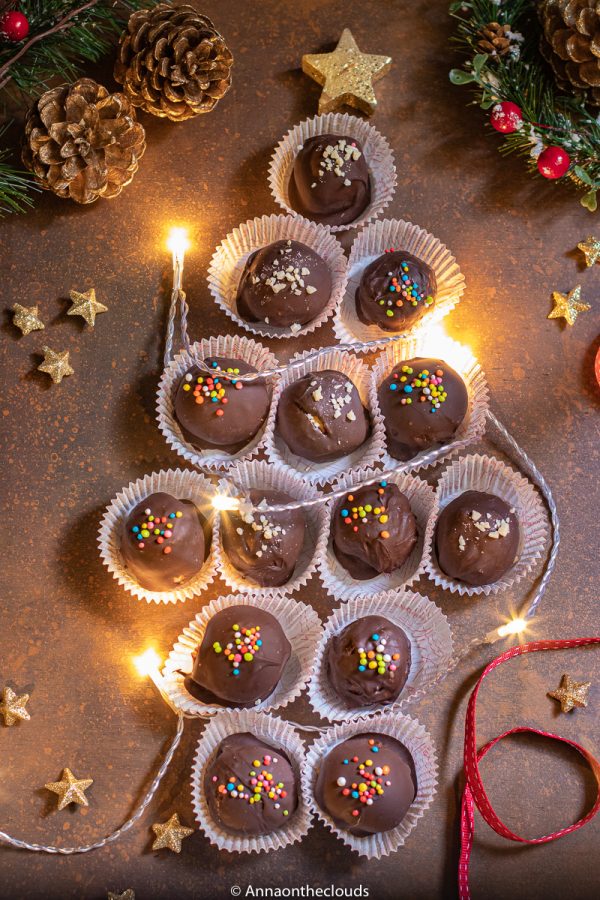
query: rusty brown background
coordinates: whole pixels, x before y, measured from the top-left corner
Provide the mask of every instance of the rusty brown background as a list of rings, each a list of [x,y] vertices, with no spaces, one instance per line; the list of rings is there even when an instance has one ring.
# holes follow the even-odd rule
[[[148,606],[124,593],[99,562],[95,539],[102,510],[121,486],[149,472],[178,463],[155,427],[154,400],[161,364],[170,262],[164,248],[165,231],[175,222],[188,225],[194,238],[185,273],[193,338],[228,331],[229,322],[209,297],[204,273],[214,247],[229,230],[249,217],[276,211],[265,180],[271,148],[291,125],[316,112],[319,88],[299,71],[301,53],[329,50],[348,24],[363,50],[393,55],[394,69],[377,87],[380,104],[374,122],[393,144],[400,182],[389,212],[425,226],[453,249],[467,278],[467,295],[445,324],[449,333],[472,347],[488,375],[494,409],[546,475],[559,504],[563,539],[557,569],[532,633],[540,637],[575,637],[598,632],[597,393],[592,362],[598,343],[599,269],[585,271],[574,245],[599,224],[567,189],[529,178],[520,159],[502,159],[478,109],[467,106],[467,91],[448,84],[450,23],[443,0],[244,2],[207,0],[200,6],[227,36],[236,58],[234,87],[213,114],[178,126],[144,116],[149,147],[134,182],[119,199],[82,209],[44,194],[33,212],[2,222],[2,456],[0,682],[31,693],[31,723],[0,729],[0,828],[31,841],[64,844],[89,842],[118,826],[149,782],[176,724],[169,710],[132,669],[131,657],[153,642],[164,655],[201,601],[167,607]],[[111,848],[82,857],[54,858],[0,848],[0,899],[99,900],[109,891],[134,887],[138,900],[228,897],[231,885],[366,887],[375,899],[455,897],[462,731],[466,698],[481,667],[496,654],[489,648],[473,653],[439,689],[412,710],[431,731],[441,757],[440,784],[434,804],[401,850],[385,861],[362,862],[318,824],[301,844],[265,857],[235,857],[217,852],[200,832],[184,842],[182,855],[150,852],[150,825],[176,812],[192,825],[188,774],[201,725],[190,722],[170,773],[140,825]],[[480,695],[479,741],[519,723],[553,729],[599,752],[600,662],[597,649],[538,655],[512,662],[491,677]],[[592,802],[594,782],[574,753],[523,738],[500,745],[482,766],[492,800],[512,828],[531,837],[572,821]],[[525,849],[497,838],[478,817],[472,871],[473,898],[588,899],[600,892],[598,821],[555,844]],[[524,597],[526,585],[508,595],[470,603],[442,595],[422,578],[420,585],[450,616],[458,644],[496,625]],[[64,765],[94,779],[89,808],[59,813],[42,785],[58,777]],[[545,691],[555,688],[563,671],[594,681],[589,709],[560,717]],[[568,290],[580,281],[594,308],[570,329],[547,319],[551,290]],[[93,287],[109,308],[90,333],[79,318],[66,318],[68,291]],[[76,374],[57,387],[35,369],[45,342],[57,349],[69,348]],[[14,302],[39,303],[47,331],[20,338],[7,312]],[[315,578],[302,593],[325,615],[331,607]],[[327,326],[302,346],[332,341]],[[219,582],[205,599],[226,590]],[[292,348],[271,342],[282,356]],[[305,701],[292,711],[306,717]]]

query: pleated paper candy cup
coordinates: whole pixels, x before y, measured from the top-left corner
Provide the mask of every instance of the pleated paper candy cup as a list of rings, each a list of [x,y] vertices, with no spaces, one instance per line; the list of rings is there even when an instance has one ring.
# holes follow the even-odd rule
[[[437,500],[434,490],[424,481],[414,476],[400,473],[385,477],[385,481],[395,483],[408,500],[416,520],[418,536],[416,545],[403,565],[391,573],[378,575],[372,579],[362,580],[354,579],[336,558],[333,550],[331,533],[333,518],[338,501],[333,501],[328,505],[329,517],[329,534],[326,553],[321,557],[319,564],[319,575],[328,593],[336,599],[343,602],[357,598],[370,597],[383,591],[390,591],[410,586],[424,570],[431,544],[437,509]],[[360,484],[374,477],[374,472],[360,472],[356,478],[344,477],[334,484],[333,489],[357,490]]]
[[[283,708],[299,697],[313,673],[316,649],[323,631],[321,621],[312,607],[287,597],[229,595],[215,600],[201,610],[183,631],[174,646],[165,664],[163,674],[165,690],[174,706],[186,715],[202,717],[230,711],[232,707],[219,704],[216,699],[214,703],[203,702],[192,695],[185,686],[186,677],[192,673],[195,652],[201,643],[210,620],[221,610],[235,606],[255,607],[271,614],[277,619],[292,647],[291,655],[275,690],[266,698],[256,703],[254,710],[267,711]]]
[[[366,598],[352,600],[335,610],[326,623],[317,651],[314,675],[310,680],[308,693],[311,706],[323,718],[330,721],[340,721],[380,711],[388,714],[408,704],[415,693],[424,690],[441,673],[446,671],[453,653],[453,640],[448,620],[437,606],[427,598],[408,589],[378,593]],[[382,617],[403,629],[410,642],[411,650],[411,664],[407,681],[398,698],[392,702],[374,704],[370,706],[351,706],[334,690],[328,674],[327,658],[330,641],[353,622],[368,616]],[[366,673],[364,678],[377,677]]]
[[[435,543],[432,539],[425,570],[436,584],[454,593],[468,597],[495,594],[511,588],[527,575],[546,549],[549,534],[547,515],[541,497],[528,480],[498,459],[482,455],[469,455],[452,462],[440,477],[437,487],[438,508],[440,512],[454,499],[470,489],[498,496],[514,508],[520,527],[520,540],[517,559],[513,566],[497,582],[480,586],[471,586],[448,577],[440,568],[435,550]]]
[[[198,743],[192,770],[192,803],[198,824],[211,843],[220,849],[235,853],[260,853],[281,849],[302,839],[311,827],[312,812],[309,793],[304,774],[305,748],[300,736],[290,724],[266,713],[257,713],[253,710],[227,711],[214,718],[207,726]],[[262,835],[241,835],[225,830],[214,820],[209,809],[203,782],[205,770],[212,760],[220,744],[225,738],[240,733],[250,733],[260,740],[279,750],[283,750],[290,760],[298,783],[298,806],[294,814],[283,820],[284,824],[275,831]]]
[[[310,359],[311,351],[296,354],[290,362],[307,360],[300,365],[290,369],[282,376],[278,401],[285,389],[304,375],[329,370],[339,371],[354,383],[363,405],[370,413],[372,431],[368,439],[354,451],[336,460],[322,463],[312,462],[295,455],[277,433],[276,422],[269,432],[266,449],[267,455],[271,462],[296,473],[310,484],[322,485],[344,474],[356,473],[376,464],[384,455],[384,425],[377,401],[377,394],[368,369],[359,358],[349,353],[333,348],[319,357]]]
[[[214,551],[217,569],[228,586],[240,594],[254,594],[265,593],[272,597],[278,597],[292,593],[305,585],[316,570],[318,561],[325,552],[327,540],[327,515],[325,504],[303,507],[306,523],[304,543],[291,578],[287,583],[279,587],[262,587],[238,571],[229,560],[223,548],[221,533],[214,543]],[[240,462],[229,470],[226,478],[219,483],[219,492],[225,496],[240,497],[253,488],[279,491],[287,494],[294,500],[303,502],[314,500],[318,495],[315,489],[298,475],[264,461]]]
[[[422,725],[416,720],[397,712],[376,714],[360,719],[332,726],[326,730],[308,750],[305,763],[306,779],[311,795],[312,808],[322,823],[356,853],[370,859],[380,859],[401,848],[411,832],[432,802],[436,792],[438,769],[436,753],[431,738]],[[389,831],[363,837],[353,835],[336,825],[331,816],[318,805],[315,796],[315,788],[320,766],[327,753],[342,741],[361,734],[370,736],[380,734],[386,735],[399,741],[405,746],[412,756],[416,772],[417,792],[414,800],[401,823]]]
[[[298,216],[271,215],[259,217],[245,222],[228,234],[214,252],[208,271],[208,283],[210,292],[218,305],[232,321],[247,331],[266,338],[292,338],[312,333],[329,318],[333,315],[345,291],[347,263],[343,248],[328,229]],[[237,290],[248,257],[257,250],[279,240],[291,240],[307,245],[327,263],[331,276],[332,288],[328,303],[316,317],[304,325],[279,326],[262,322],[250,322],[240,316],[237,307]]]
[[[132,482],[116,496],[107,508],[102,519],[98,539],[101,559],[118,583],[136,598],[156,603],[174,603],[184,601],[199,594],[214,581],[216,570],[212,545],[218,538],[218,518],[214,513],[211,503],[214,487],[209,480],[196,472],[176,469],[156,472]],[[212,530],[212,538],[204,564],[198,573],[184,584],[169,591],[152,591],[142,587],[129,572],[124,562],[121,551],[121,532],[124,522],[133,509],[148,496],[158,492],[168,493],[180,500],[192,501]]]
[[[193,344],[188,351],[181,351],[165,369],[160,380],[157,399],[157,408],[159,428],[171,448],[180,456],[198,468],[210,471],[222,471],[238,461],[253,458],[263,447],[268,433],[273,430],[276,408],[277,382],[271,378],[266,384],[271,392],[271,403],[267,418],[255,436],[242,448],[234,453],[215,448],[198,449],[187,440],[175,415],[175,397],[181,380],[189,369],[201,361],[215,357],[234,359],[244,361],[259,371],[272,369],[278,366],[278,360],[266,347],[244,336],[229,335],[207,338]]]
[[[401,461],[392,456],[386,446],[382,459],[383,469],[398,468],[415,472],[449,458],[465,447],[480,440],[485,431],[489,397],[485,374],[469,349],[444,335],[441,329],[434,329],[411,338],[398,340],[383,349],[372,370],[373,389],[377,398],[381,385],[396,365],[416,357],[435,358],[452,367],[463,378],[468,394],[468,407],[466,415],[451,441],[441,446],[418,453],[411,460]]]
[[[393,197],[396,185],[396,171],[393,154],[387,141],[374,127],[365,120],[349,114],[329,113],[303,121],[288,131],[274,150],[269,167],[269,183],[273,197],[279,206],[294,216],[301,215],[290,205],[289,186],[296,155],[306,140],[317,135],[338,134],[354,139],[361,145],[369,172],[371,185],[371,202],[357,219],[345,225],[325,225],[332,233],[360,228],[376,217],[380,216]]]
[[[363,274],[368,265],[391,248],[405,251],[430,266],[435,274],[437,287],[434,305],[412,329],[407,329],[407,336],[440,321],[456,306],[465,290],[465,280],[454,257],[448,248],[424,229],[404,220],[386,219],[371,224],[359,235],[352,246],[348,263],[348,277],[345,295],[334,319],[334,331],[339,340],[344,343],[359,341],[385,341],[394,336],[394,332],[388,332],[375,325],[364,324],[357,316],[355,295]]]

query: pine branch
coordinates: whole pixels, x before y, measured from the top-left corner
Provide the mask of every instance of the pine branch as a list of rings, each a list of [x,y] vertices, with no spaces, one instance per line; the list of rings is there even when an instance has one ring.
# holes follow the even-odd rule
[[[10,155],[10,149],[0,149],[0,217],[10,212],[22,212],[25,208],[33,205],[33,199],[30,192],[41,190],[35,183],[32,176],[28,173],[17,170],[8,160]],[[8,122],[0,131],[1,140],[9,126]]]

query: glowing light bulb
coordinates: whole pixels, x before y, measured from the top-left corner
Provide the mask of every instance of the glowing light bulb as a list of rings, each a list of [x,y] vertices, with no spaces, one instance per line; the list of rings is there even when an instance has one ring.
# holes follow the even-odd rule
[[[174,265],[177,262],[182,265],[185,253],[190,245],[186,229],[179,227],[173,227],[170,232],[168,237],[167,244],[168,249],[172,252]]]
[[[240,509],[240,498],[217,494],[212,498],[212,505],[215,510],[222,511],[236,511]]]
[[[141,656],[134,657],[133,661],[139,674],[145,677],[149,676],[152,677],[158,675],[160,667],[161,661],[160,657],[154,648],[148,648]]]
[[[448,336],[441,324],[438,323],[429,327],[424,334],[424,345],[418,354],[422,356],[427,355],[445,362],[461,374],[467,373],[475,361],[475,357],[468,346],[460,344]]]
[[[527,621],[521,618],[516,618],[499,627],[497,631],[499,638],[522,633],[527,627]]]

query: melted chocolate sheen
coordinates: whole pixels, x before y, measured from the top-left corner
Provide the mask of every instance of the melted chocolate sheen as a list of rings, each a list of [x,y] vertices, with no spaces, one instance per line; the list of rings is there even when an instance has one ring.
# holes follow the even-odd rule
[[[384,330],[392,332],[402,332],[417,324],[435,304],[426,306],[424,300],[429,296],[435,298],[437,288],[435,275],[432,269],[425,263],[403,251],[399,250],[383,254],[368,265],[364,271],[355,295],[357,315],[360,321],[368,325],[376,325]],[[425,298],[418,300],[416,307],[396,292],[389,291],[391,277],[397,277],[400,282],[403,275],[407,275],[412,283],[417,283],[419,292],[423,292]],[[408,273],[401,268],[402,263],[408,263]],[[387,315],[389,309],[395,314],[391,317]],[[378,303],[382,298],[385,302],[383,306]],[[393,306],[388,306],[388,301],[392,301]],[[399,300],[403,306],[395,305]]]
[[[291,384],[283,391],[278,406],[276,431],[295,455],[314,462],[324,462],[340,458],[354,451],[364,443],[371,433],[370,415],[363,405],[357,389],[347,376],[335,371],[325,370],[307,374]]]
[[[351,707],[366,707],[376,704],[393,702],[398,698],[407,680],[411,663],[411,648],[409,639],[403,629],[383,617],[377,616],[368,616],[356,620],[345,627],[340,633],[333,635],[327,647],[327,669],[330,682],[338,695]],[[399,653],[399,659],[395,661],[396,671],[390,671],[387,662],[385,674],[378,674],[377,670],[359,671],[359,648],[364,648],[365,652],[376,651],[376,645],[385,640],[384,654],[392,656]],[[374,634],[378,635],[379,641],[372,640]]]
[[[520,537],[520,526],[516,514],[510,505],[495,495],[474,491],[467,491],[449,503],[441,512],[436,528],[435,542],[438,561],[443,572],[451,578],[476,586],[494,583],[512,567],[518,556]],[[473,512],[480,515],[475,520],[472,516]],[[505,535],[506,527],[502,522],[507,522],[508,530]],[[500,532],[496,529],[500,522]]]

